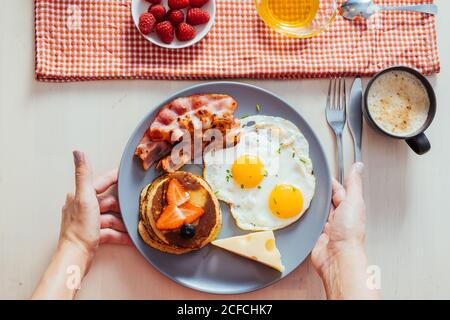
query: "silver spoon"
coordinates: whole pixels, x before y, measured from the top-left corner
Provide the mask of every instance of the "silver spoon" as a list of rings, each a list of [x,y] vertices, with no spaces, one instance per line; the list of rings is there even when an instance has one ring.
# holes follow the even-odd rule
[[[406,11],[421,12],[436,15],[438,10],[436,5],[432,4],[415,5],[399,6],[394,7],[392,6],[385,6],[375,5],[372,0],[346,0],[341,6],[340,10],[340,14],[345,18],[349,20],[362,19],[360,18],[368,19],[372,15],[378,11],[382,10],[387,11]]]

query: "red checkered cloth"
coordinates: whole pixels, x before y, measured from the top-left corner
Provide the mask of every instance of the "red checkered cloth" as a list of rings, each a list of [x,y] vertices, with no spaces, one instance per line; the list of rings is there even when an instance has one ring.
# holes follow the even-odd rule
[[[35,30],[36,50],[35,65],[36,79],[44,81],[73,81],[111,79],[161,79],[270,78],[287,79],[338,76],[371,75],[388,66],[401,64],[416,68],[425,74],[437,73],[440,69],[436,37],[436,17],[424,14],[400,12],[381,12],[371,17],[368,21],[352,22],[338,17],[328,31],[309,39],[292,39],[271,31],[258,17],[253,0],[217,0],[217,11],[215,23],[210,32],[202,41],[189,48],[174,50],[161,48],[146,41],[136,29],[131,16],[131,0],[35,0]],[[383,0],[376,3],[394,5],[420,3],[431,3],[431,0]]]

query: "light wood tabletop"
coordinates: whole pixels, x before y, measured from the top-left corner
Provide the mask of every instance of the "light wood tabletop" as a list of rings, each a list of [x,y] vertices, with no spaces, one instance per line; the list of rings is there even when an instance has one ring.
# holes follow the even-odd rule
[[[151,108],[171,94],[199,82],[189,81],[106,81],[61,84],[53,83],[40,83],[34,80],[33,43],[33,1],[9,1],[0,14],[0,142],[0,298],[12,299],[29,297],[52,255],[59,234],[60,212],[66,193],[74,189],[72,149],[84,150],[90,157],[95,173],[102,173],[118,165],[124,145],[138,122]],[[449,146],[450,130],[450,38],[447,33],[450,28],[450,1],[438,0],[438,42],[442,63],[442,73],[430,79],[436,90],[438,105],[436,119],[427,133],[432,143],[431,153],[417,157],[404,143],[381,136],[365,124],[363,142],[363,157],[365,164],[364,184],[367,209],[367,230],[366,245],[370,263],[379,266],[381,271],[381,291],[384,298],[450,298],[450,211],[447,204],[450,190],[450,150]],[[226,297],[201,293],[180,286],[159,273],[132,247],[105,246],[100,248],[91,271],[83,283],[78,297],[85,299],[202,299],[219,298],[260,299],[323,299],[324,295],[322,284],[308,259],[298,269],[275,285],[249,294]],[[264,81],[242,80],[269,90],[279,95],[296,108],[312,126],[322,142],[334,173],[336,169],[334,138],[326,122],[324,113],[328,81],[324,80]],[[350,135],[345,131],[345,161],[347,170],[354,158]]]

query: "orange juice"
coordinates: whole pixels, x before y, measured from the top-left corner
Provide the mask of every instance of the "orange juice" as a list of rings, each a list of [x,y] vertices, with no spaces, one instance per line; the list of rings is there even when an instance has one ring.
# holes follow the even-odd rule
[[[255,0],[257,11],[266,24],[273,28],[289,35],[289,29],[296,29],[309,26],[314,19],[319,9],[319,0]]]

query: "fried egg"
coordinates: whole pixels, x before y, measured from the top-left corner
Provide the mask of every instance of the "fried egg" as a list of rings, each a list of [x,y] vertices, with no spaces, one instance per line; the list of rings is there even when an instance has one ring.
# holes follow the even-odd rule
[[[229,204],[231,213],[235,220],[238,227],[244,230],[274,230],[284,228],[298,220],[309,207],[315,192],[315,180],[312,163],[309,157],[309,146],[307,140],[296,126],[290,121],[276,117],[258,115],[245,118],[241,122],[241,135],[240,142],[234,147],[207,152],[204,156],[204,176],[218,198]]]

